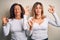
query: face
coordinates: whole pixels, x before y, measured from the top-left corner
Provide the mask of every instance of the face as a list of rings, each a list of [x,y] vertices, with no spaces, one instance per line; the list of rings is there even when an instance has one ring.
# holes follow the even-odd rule
[[[17,4],[14,8],[15,17],[16,16],[20,16],[21,12],[21,7],[18,5]]]
[[[38,4],[35,9],[36,16],[37,15],[41,15],[42,8],[41,5]]]

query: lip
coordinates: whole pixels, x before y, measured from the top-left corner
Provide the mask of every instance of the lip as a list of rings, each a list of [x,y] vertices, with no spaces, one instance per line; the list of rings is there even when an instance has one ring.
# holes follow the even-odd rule
[[[20,12],[15,12],[18,13]]]

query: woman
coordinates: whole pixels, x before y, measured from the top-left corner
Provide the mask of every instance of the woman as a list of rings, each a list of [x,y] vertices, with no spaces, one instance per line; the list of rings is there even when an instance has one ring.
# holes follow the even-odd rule
[[[16,3],[15,3],[11,6],[10,11],[10,19],[7,19],[5,16],[2,21],[3,21],[3,26],[4,24],[3,29],[3,31],[6,37],[11,31],[11,40],[27,40],[27,38],[25,32],[27,28],[25,24],[26,21],[23,19],[26,19],[22,17],[26,17],[24,15],[25,12],[23,8],[20,4]]]
[[[54,16],[55,20],[56,21],[53,21],[49,18],[46,16],[45,17],[43,11],[43,7],[42,3],[38,2],[37,2],[33,5],[32,9],[33,17],[29,18],[28,25],[29,23],[30,29],[30,34],[28,35],[33,35],[30,37],[34,40],[48,40],[48,33],[47,35],[48,28],[48,24],[50,24],[54,26],[60,26],[59,18],[58,17],[54,11],[55,11],[53,6],[50,5],[49,12]]]

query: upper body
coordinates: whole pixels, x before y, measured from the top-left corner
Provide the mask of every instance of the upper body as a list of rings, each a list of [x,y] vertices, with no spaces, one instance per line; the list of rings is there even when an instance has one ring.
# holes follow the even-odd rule
[[[32,30],[30,30],[30,35],[32,35],[32,39],[36,39],[34,40],[38,39],[42,39],[40,40],[48,38],[48,24],[50,24],[57,27],[60,27],[60,22],[58,21],[60,21],[56,13],[53,14],[53,15],[55,19],[55,21],[51,20],[47,15],[45,19],[44,17],[44,21],[40,24],[36,22],[34,22],[32,26]],[[32,18],[31,16],[29,20],[32,20],[33,16]]]
[[[28,24],[30,28],[29,27],[30,35],[33,35],[31,37],[33,38],[31,39],[38,40],[42,40],[48,38],[48,33],[47,35],[48,28],[48,24],[50,24],[54,26],[60,26],[60,21],[56,13],[55,12],[54,7],[50,5],[49,8],[49,10],[48,10],[50,14],[52,14],[54,17],[55,21],[51,20],[48,16],[44,16],[43,7],[42,3],[38,2],[37,2],[33,5],[32,10],[32,14],[34,14],[33,17],[29,18],[28,23]]]
[[[18,20],[16,19],[8,19],[10,20],[3,28],[3,30],[6,37],[10,32],[11,34],[11,39],[18,40],[23,40],[24,37],[24,40],[28,40],[27,39],[25,32],[26,27],[24,27],[23,19]]]
[[[10,19],[9,19],[5,17],[4,17],[2,21],[3,21],[3,26],[4,24],[3,29],[3,31],[6,37],[11,31],[11,40],[27,40],[27,38],[25,32],[27,29],[27,27],[25,23],[26,23],[24,16],[25,11],[21,4],[15,3],[11,6],[10,11]]]

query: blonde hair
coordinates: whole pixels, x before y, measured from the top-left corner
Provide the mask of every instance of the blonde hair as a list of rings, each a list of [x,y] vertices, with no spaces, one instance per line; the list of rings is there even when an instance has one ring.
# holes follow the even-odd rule
[[[44,16],[43,6],[41,2],[37,2],[33,5],[32,10],[32,16],[35,16],[35,10],[38,4],[40,5],[42,10],[41,13],[41,17],[42,19],[46,17],[47,16]]]

